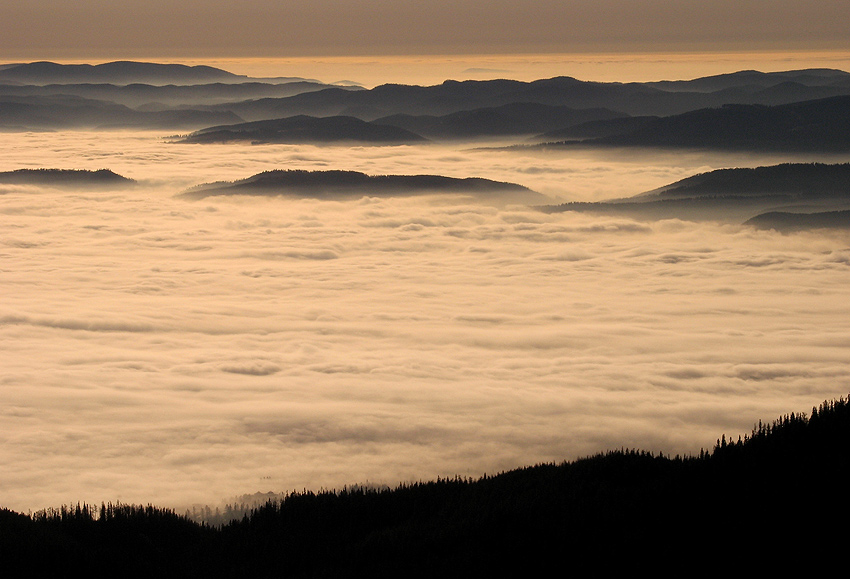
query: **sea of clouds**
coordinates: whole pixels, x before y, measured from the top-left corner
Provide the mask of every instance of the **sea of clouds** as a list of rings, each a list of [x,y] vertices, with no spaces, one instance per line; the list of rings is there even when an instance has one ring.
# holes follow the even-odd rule
[[[377,174],[431,173],[518,182],[558,200],[594,200],[635,194],[708,169],[771,163],[787,159],[698,154],[486,151],[460,147],[349,147],[176,145],[151,132],[59,133],[0,134],[1,170],[37,167],[111,170],[141,182],[134,189],[91,192],[0,184],[0,506],[26,511],[77,501],[149,502],[180,508],[252,492],[329,488],[361,483],[385,484],[455,475],[474,476],[541,462],[568,460],[613,448],[634,447],[674,454],[712,447],[718,436],[746,434],[756,422],[799,411],[850,392],[850,316],[850,236],[820,232],[785,235],[729,224],[634,220],[569,213],[545,214],[524,206],[490,205],[456,197],[368,198],[347,202],[228,197],[191,201],[173,197],[187,187],[209,181],[237,179],[268,169],[345,169]]]

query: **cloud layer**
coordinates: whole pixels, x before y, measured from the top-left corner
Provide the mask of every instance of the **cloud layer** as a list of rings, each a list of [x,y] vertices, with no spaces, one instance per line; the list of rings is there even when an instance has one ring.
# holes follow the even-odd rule
[[[0,135],[5,154],[2,170],[30,167],[108,168],[146,184],[130,192],[75,192],[19,187],[0,189],[0,416],[0,486],[5,507],[26,510],[77,500],[151,502],[179,507],[247,493],[424,479],[457,474],[474,476],[542,461],[571,459],[621,445],[682,454],[710,446],[720,433],[743,434],[758,422],[848,393],[850,239],[846,237],[806,234],[786,236],[729,225],[666,221],[654,223],[472,204],[456,198],[364,199],[345,203],[233,197],[190,202],[172,197],[183,188],[204,181],[241,178],[269,168],[340,168],[376,174],[426,172],[514,181],[559,198],[596,199],[637,193],[703,170],[766,160],[713,157],[568,153],[532,155],[423,147],[343,148],[169,145],[151,133]]]

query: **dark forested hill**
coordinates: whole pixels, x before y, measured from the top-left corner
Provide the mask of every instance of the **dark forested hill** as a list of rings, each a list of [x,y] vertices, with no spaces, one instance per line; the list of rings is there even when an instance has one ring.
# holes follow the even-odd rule
[[[569,203],[543,208],[548,212],[571,211],[624,215],[650,219],[675,218],[694,220],[704,219],[739,222],[766,212],[779,210],[803,213],[850,210],[850,164],[789,163],[766,167],[721,169],[687,178],[663,187],[625,199],[591,203]]]
[[[835,152],[850,152],[850,95],[773,106],[736,104],[697,110],[682,114],[653,119],[636,127],[622,125],[622,132],[584,141],[585,145],[642,147],[701,148],[728,150]]]
[[[850,199],[850,163],[838,164],[808,163],[786,163],[778,165],[749,168],[720,169],[686,178],[669,185],[641,194],[636,199],[743,195],[744,196],[791,195],[802,198],[841,197]]]
[[[93,171],[85,170],[55,169],[20,169],[15,171],[0,172],[0,184],[21,184],[76,188],[82,187],[89,188],[93,187],[114,188],[133,186],[137,182],[105,169]]]
[[[443,479],[380,489],[359,487],[334,491],[294,493],[256,509],[245,517],[217,529],[199,525],[166,509],[127,505],[75,506],[53,509],[26,516],[0,508],[0,543],[4,572],[11,575],[115,577],[442,577],[541,576],[557,572],[595,576],[641,572],[664,577],[827,572],[847,543],[846,519],[850,512],[845,497],[850,478],[850,403],[842,398],[813,408],[810,416],[790,413],[766,425],[760,421],[749,434],[732,439],[721,436],[712,450],[687,457],[673,457],[633,450],[618,450],[571,462],[533,466],[478,479]]]
[[[435,175],[383,175],[371,176],[360,172],[335,170],[324,171],[274,170],[260,173],[239,181],[203,184],[184,192],[180,196],[191,199],[198,199],[219,195],[247,195],[300,197],[324,199],[348,199],[366,196],[405,196],[437,193],[474,195],[483,199],[513,199],[517,202],[534,203],[543,200],[544,196],[520,185],[479,178],[457,178]]]

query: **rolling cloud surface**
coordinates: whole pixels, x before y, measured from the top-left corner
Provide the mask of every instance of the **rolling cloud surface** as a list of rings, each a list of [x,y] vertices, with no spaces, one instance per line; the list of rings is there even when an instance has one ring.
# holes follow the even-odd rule
[[[349,169],[375,174],[435,173],[461,177],[476,176],[521,183],[557,199],[593,200],[635,194],[711,168],[783,160],[692,155],[495,152],[427,147],[190,146],[169,144],[153,133],[2,134],[3,170],[31,167],[109,169],[142,182],[136,190],[87,192],[0,185],[0,482],[4,507],[27,511],[77,500],[148,502],[180,507],[246,493],[415,480],[451,475],[475,476],[544,461],[561,461],[624,445],[675,454],[697,452],[721,435],[747,434],[757,420],[799,411],[848,392],[850,238],[837,234],[779,234],[735,225],[665,221],[651,223],[570,213],[543,214],[522,206],[490,206],[456,198],[373,199],[343,202],[235,197],[187,201],[173,195],[199,182],[238,179],[267,169]]]

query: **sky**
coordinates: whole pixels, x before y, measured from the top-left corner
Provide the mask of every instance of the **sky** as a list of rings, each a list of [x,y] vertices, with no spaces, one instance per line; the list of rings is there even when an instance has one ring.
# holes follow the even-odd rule
[[[236,4],[228,0],[186,0],[180,3],[163,0],[37,0],[5,4],[0,21],[0,53],[4,59],[49,60],[83,59],[267,57],[452,54],[695,52],[845,49],[850,5],[844,0],[714,0],[710,2],[691,0],[464,0],[431,0],[427,2],[343,0],[247,0]]]

